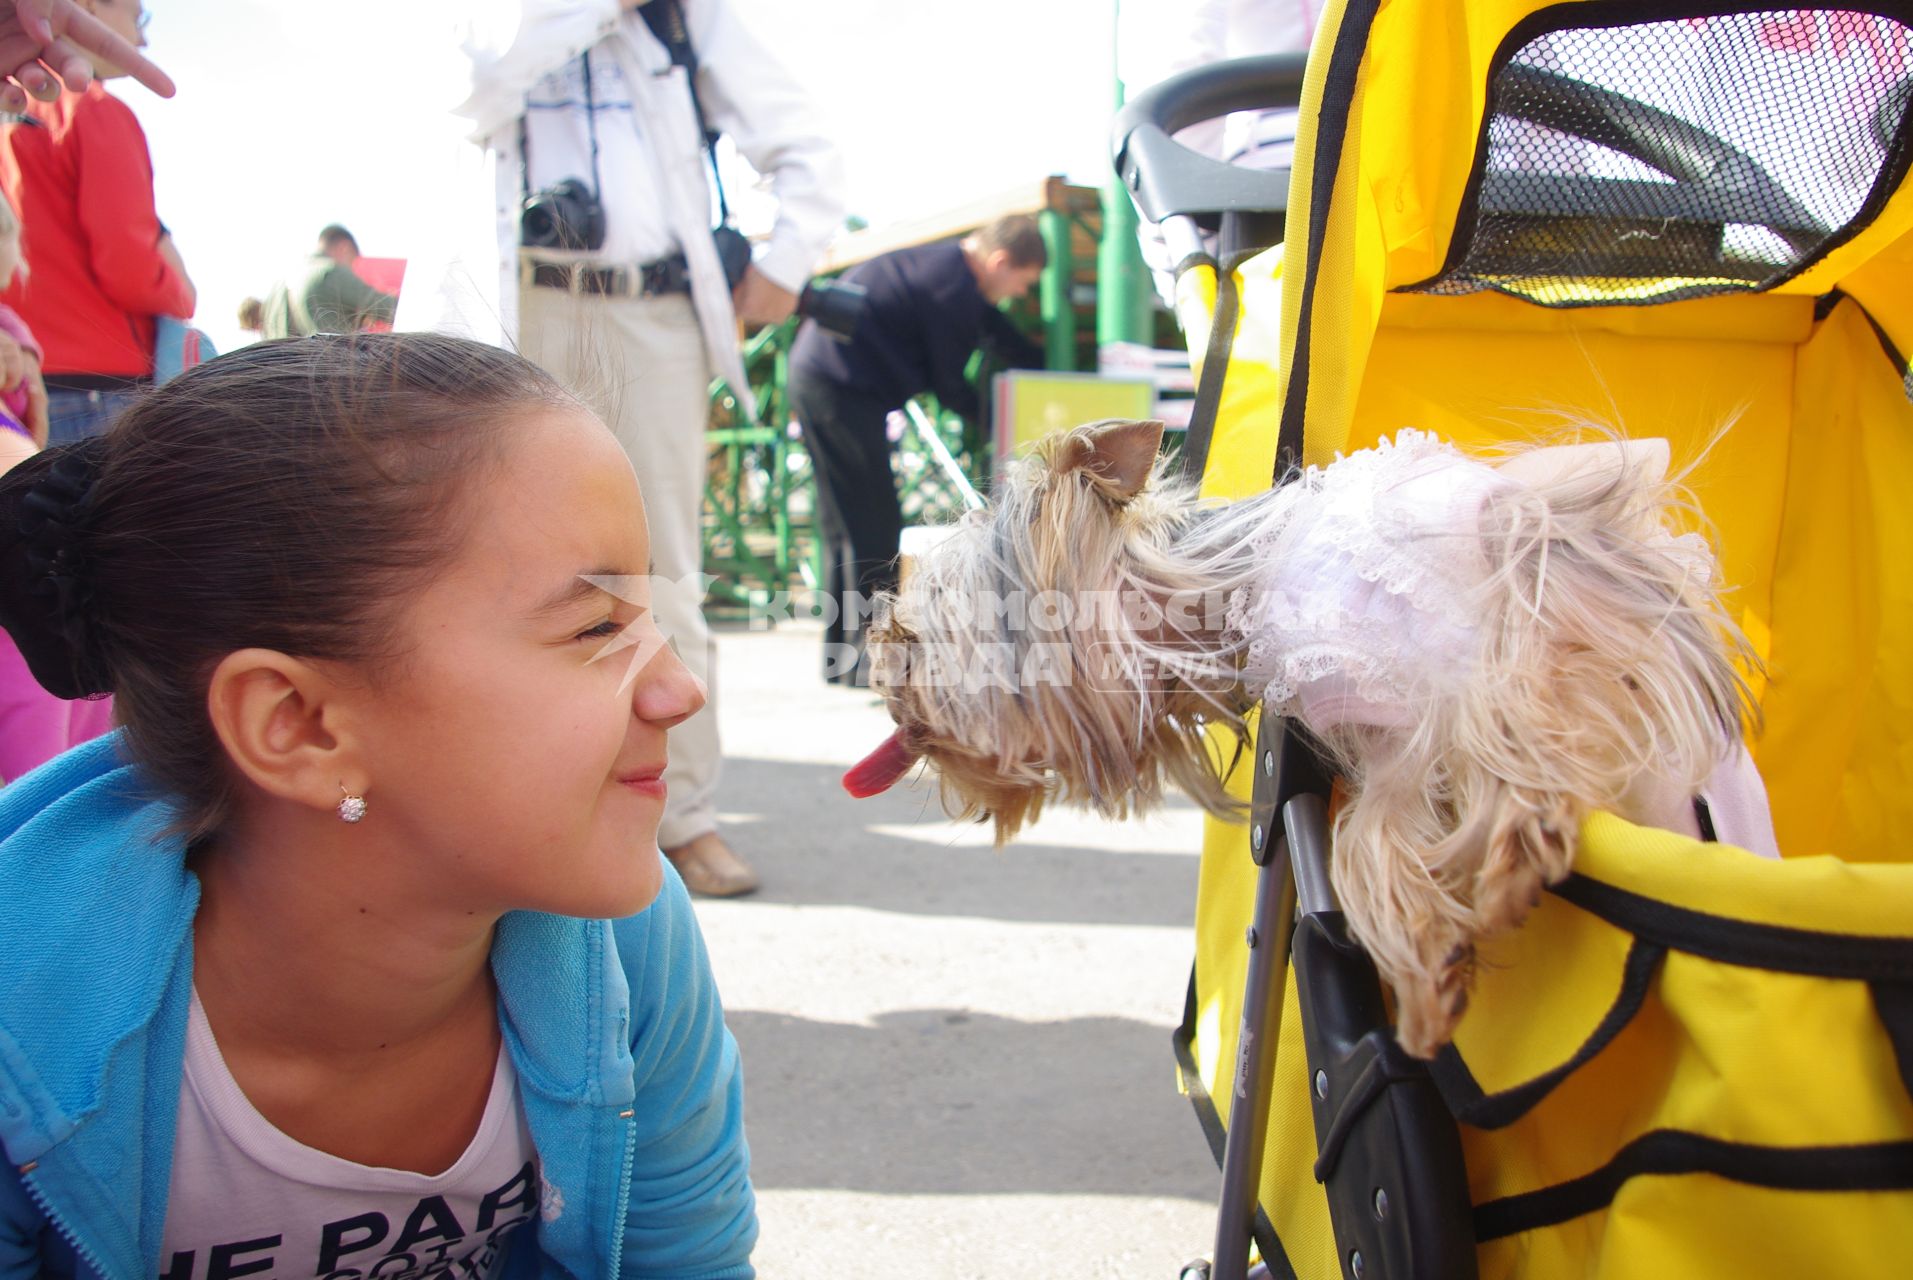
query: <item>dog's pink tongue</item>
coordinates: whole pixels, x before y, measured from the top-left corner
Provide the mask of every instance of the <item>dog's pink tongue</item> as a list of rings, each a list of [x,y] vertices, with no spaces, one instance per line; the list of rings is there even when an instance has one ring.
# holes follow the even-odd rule
[[[893,733],[882,745],[848,771],[843,778],[843,786],[854,798],[866,798],[879,794],[894,785],[915,763],[916,756],[904,746],[900,733]]]

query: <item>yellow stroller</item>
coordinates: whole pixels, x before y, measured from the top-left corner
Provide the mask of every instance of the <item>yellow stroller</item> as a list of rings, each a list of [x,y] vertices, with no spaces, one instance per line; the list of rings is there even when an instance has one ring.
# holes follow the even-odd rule
[[[1764,730],[1753,744],[1786,858],[1778,863],[1597,814],[1586,827],[1576,868],[1517,933],[1491,947],[1455,1043],[1426,1065],[1399,1051],[1371,964],[1348,940],[1326,879],[1329,780],[1280,723],[1264,724],[1235,781],[1252,808],[1247,828],[1212,822],[1205,844],[1188,1015],[1176,1039],[1182,1078],[1224,1166],[1215,1258],[1184,1273],[1238,1280],[1250,1271],[1287,1278],[1913,1276],[1913,776],[1913,190],[1913,4],[1779,11],[1741,4],[1512,0],[1331,0],[1307,63],[1271,58],[1193,72],[1137,99],[1117,123],[1118,165],[1141,207],[1187,249],[1179,309],[1200,364],[1198,413],[1183,454],[1213,496],[1236,497],[1411,425],[1469,444],[1536,436],[1588,419],[1669,440],[1716,532],[1741,623],[1764,659]],[[1295,167],[1286,184],[1178,154],[1167,133],[1221,112],[1279,104],[1301,103]],[[1285,244],[1250,257],[1242,245],[1286,212]],[[1219,218],[1222,253],[1207,255],[1191,229]]]

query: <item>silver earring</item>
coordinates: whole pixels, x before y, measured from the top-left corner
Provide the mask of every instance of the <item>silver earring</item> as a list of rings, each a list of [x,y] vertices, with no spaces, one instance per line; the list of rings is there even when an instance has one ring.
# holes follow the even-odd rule
[[[366,813],[366,801],[362,796],[351,794],[342,783],[340,788],[344,796],[338,805],[338,815],[346,823],[355,824],[361,821]]]

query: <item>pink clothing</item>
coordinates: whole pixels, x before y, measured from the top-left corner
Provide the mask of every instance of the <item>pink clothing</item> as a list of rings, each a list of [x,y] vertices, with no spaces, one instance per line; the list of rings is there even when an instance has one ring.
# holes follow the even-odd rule
[[[111,699],[67,701],[56,698],[38,685],[10,637],[0,630],[0,783],[15,780],[58,754],[107,732],[111,726],[112,704]]]
[[[111,727],[112,700],[68,701],[54,697],[36,682],[11,637],[0,630],[0,785],[18,778],[62,752],[107,732]],[[25,424],[28,400],[23,386],[0,394],[0,429],[11,429],[30,436]],[[0,328],[38,359],[42,350],[23,320],[10,308],[0,303]]]
[[[28,435],[25,425],[28,409],[28,396],[26,388],[23,384],[0,393],[0,408],[4,408],[4,415],[0,417],[0,425],[13,428]],[[21,317],[10,307],[0,303],[0,330],[14,339],[38,361],[42,356],[42,349]]]
[[[1771,860],[1781,858],[1764,783],[1748,751],[1737,746],[1718,766],[1700,791],[1700,798],[1705,801],[1715,841]],[[1675,785],[1654,786],[1651,781],[1629,797],[1641,823],[1660,827],[1698,840],[1704,837],[1692,799]]]

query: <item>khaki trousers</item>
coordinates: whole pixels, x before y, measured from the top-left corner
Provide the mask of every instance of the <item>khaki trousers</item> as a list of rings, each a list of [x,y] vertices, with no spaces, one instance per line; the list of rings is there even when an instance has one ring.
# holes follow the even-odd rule
[[[652,593],[659,626],[689,668],[705,682],[711,699],[703,710],[669,732],[668,803],[658,836],[662,848],[673,849],[716,829],[715,794],[721,760],[716,713],[715,650],[701,607],[701,514],[707,462],[704,439],[711,374],[702,336],[688,297],[680,293],[632,300],[581,295],[527,284],[520,293],[520,347],[522,355],[548,370],[601,417],[626,451],[638,477],[647,513],[654,575],[663,580]]]

